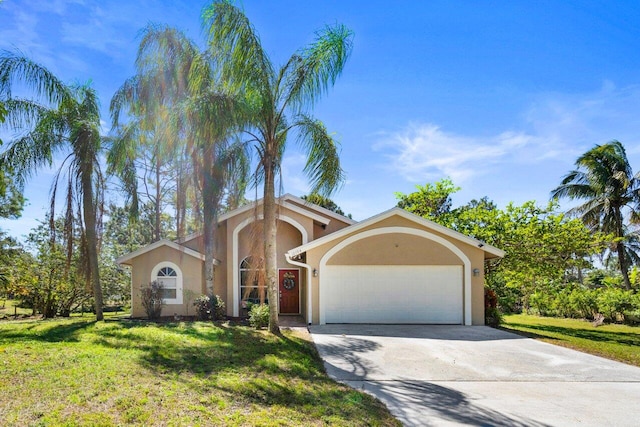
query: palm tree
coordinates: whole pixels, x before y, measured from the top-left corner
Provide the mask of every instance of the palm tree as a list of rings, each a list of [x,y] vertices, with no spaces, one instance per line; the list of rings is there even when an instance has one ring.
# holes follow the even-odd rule
[[[223,77],[234,85],[243,89],[253,110],[252,127],[246,131],[258,154],[258,164],[255,175],[264,185],[263,211],[264,219],[264,248],[266,277],[270,306],[269,330],[273,333],[279,333],[277,304],[278,298],[277,279],[276,220],[275,188],[290,130],[296,129],[299,143],[308,156],[304,170],[312,185],[312,191],[328,197],[344,181],[344,173],[340,165],[338,145],[321,122],[308,114],[310,107],[333,85],[343,69],[351,50],[352,42],[352,32],[342,25],[328,26],[316,33],[315,42],[293,54],[283,66],[275,68],[263,48],[255,30],[241,9],[226,1],[214,1],[204,12],[211,50],[217,54],[223,63]]]
[[[577,169],[569,172],[563,179],[560,185],[550,193],[552,198],[568,198],[574,200],[587,200],[583,204],[571,209],[571,213],[578,214],[585,224],[591,229],[614,235],[616,239],[614,246],[625,287],[631,289],[628,271],[631,260],[628,255],[625,244],[627,237],[625,221],[625,209],[629,214],[629,219],[633,222],[637,222],[640,217],[639,213],[640,197],[640,181],[638,176],[634,176],[623,146],[619,141],[614,140],[606,144],[596,146],[579,157],[576,162]]]
[[[67,242],[71,242],[76,206],[81,207],[79,215],[84,234],[80,248],[86,255],[87,264],[85,268],[87,279],[92,284],[97,320],[103,320],[103,302],[98,263],[100,212],[103,194],[103,181],[99,163],[99,155],[103,139],[100,135],[100,115],[96,91],[87,85],[65,85],[45,67],[32,61],[24,56],[4,51],[0,56],[0,96],[5,99],[6,125],[20,134],[9,143],[8,147],[0,156],[0,164],[3,169],[11,170],[21,188],[30,176],[43,166],[51,166],[55,155],[68,153],[52,184],[50,218],[54,218],[56,195],[60,179],[66,166],[66,220]],[[12,90],[15,86],[34,90],[34,99],[12,98]],[[69,245],[68,256],[70,260],[71,249]]]
[[[214,288],[214,246],[217,229],[217,217],[230,181],[237,179],[238,172],[246,169],[246,155],[243,144],[235,142],[232,137],[238,132],[244,117],[242,105],[218,80],[219,75],[212,55],[200,51],[181,31],[168,27],[151,25],[144,29],[136,63],[138,74],[127,80],[114,96],[111,105],[113,127],[125,129],[112,148],[108,158],[111,167],[123,176],[131,194],[135,195],[137,185],[132,165],[136,155],[135,145],[140,143],[140,130],[154,126],[156,137],[167,145],[184,149],[192,161],[196,188],[202,201],[206,289],[212,293]],[[119,118],[124,107],[141,120],[120,126]]]

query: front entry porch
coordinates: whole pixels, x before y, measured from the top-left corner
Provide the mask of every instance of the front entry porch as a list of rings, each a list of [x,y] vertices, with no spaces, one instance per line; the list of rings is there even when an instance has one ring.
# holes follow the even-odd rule
[[[279,315],[278,320],[280,327],[288,328],[295,327],[306,327],[307,325],[304,319],[301,315]]]

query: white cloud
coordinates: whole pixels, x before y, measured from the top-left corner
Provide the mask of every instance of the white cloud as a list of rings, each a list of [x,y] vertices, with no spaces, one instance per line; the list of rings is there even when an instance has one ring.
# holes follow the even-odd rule
[[[617,139],[624,143],[629,154],[640,154],[640,122],[636,119],[640,114],[640,86],[617,88],[612,82],[604,81],[602,88],[592,93],[576,94],[547,93],[536,96],[528,109],[522,113],[522,124],[496,135],[484,136],[458,134],[432,123],[412,123],[395,133],[381,134],[373,150],[382,151],[390,162],[390,169],[410,182],[422,182],[448,176],[460,184],[501,165],[505,167],[520,163],[529,165],[551,160],[571,161],[595,144]]]
[[[479,172],[479,166],[484,165],[482,169],[486,171],[486,166],[495,162],[512,152],[531,143],[532,139],[529,135],[513,132],[506,132],[493,137],[478,137],[466,136],[444,131],[438,126],[434,124],[411,124],[405,129],[386,138],[375,146],[374,149],[392,151],[387,155],[391,160],[391,168],[409,181],[420,182],[430,179],[437,179],[443,176],[449,176],[456,182],[463,182]]]

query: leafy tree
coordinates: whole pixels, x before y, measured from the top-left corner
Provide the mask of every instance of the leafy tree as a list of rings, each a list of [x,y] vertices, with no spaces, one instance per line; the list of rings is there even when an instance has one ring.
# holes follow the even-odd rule
[[[557,204],[550,203],[546,208],[536,206],[534,202],[527,202],[521,206],[508,205],[504,213],[504,232],[500,246],[507,254],[502,262],[502,267],[507,284],[512,287],[520,288],[525,297],[542,284],[551,282],[566,283],[572,280],[571,273],[591,268],[590,257],[601,252],[608,237],[599,233],[592,233],[580,220],[568,218],[564,213],[557,213]]]
[[[572,200],[586,200],[583,204],[571,209],[571,213],[579,215],[583,222],[591,229],[613,234],[615,238],[614,249],[617,255],[620,271],[622,275],[624,284],[627,289],[631,288],[628,272],[630,261],[627,251],[631,248],[625,246],[628,236],[625,230],[625,209],[629,214],[629,220],[637,222],[640,218],[640,180],[634,176],[622,143],[614,140],[606,144],[596,146],[579,157],[575,164],[577,168],[566,175],[559,186],[551,192],[551,198],[568,198]]]
[[[404,194],[396,191],[395,195],[398,200],[397,206],[417,215],[425,218],[442,222],[446,222],[444,217],[450,213],[452,204],[451,195],[460,190],[449,178],[445,178],[432,184],[428,183],[423,186],[419,185],[416,186],[417,191],[409,194]]]
[[[406,207],[414,212],[421,212],[425,217],[457,231],[504,250],[505,258],[488,262],[485,267],[486,284],[498,294],[502,307],[506,309],[515,309],[522,302],[527,304],[529,295],[551,283],[565,284],[579,276],[582,270],[592,267],[590,257],[603,251],[608,236],[592,232],[579,220],[558,212],[558,203],[551,203],[544,207],[537,206],[535,202],[530,201],[518,206],[511,203],[504,209],[500,209],[486,197],[451,210],[450,195],[457,188],[447,179],[432,185],[419,186],[418,192],[407,195],[401,195]]]
[[[23,207],[25,202],[25,199],[20,189],[16,184],[11,175],[11,171],[7,171],[0,169],[0,218],[10,218],[15,219],[21,216]]]
[[[0,295],[5,299],[15,293],[13,284],[17,262],[17,259],[22,249],[16,240],[10,236],[5,231],[0,230]],[[4,300],[2,305],[4,308]]]
[[[11,176],[11,171],[0,169],[0,218],[18,218],[21,214],[25,200],[19,188],[15,184]],[[0,101],[0,124],[4,123],[7,112],[2,101]],[[0,138],[0,146],[3,144]]]
[[[74,252],[70,261],[68,260],[62,230],[65,226],[66,218],[60,217],[53,221],[54,230],[44,221],[30,232],[27,238],[28,247],[35,255],[32,264],[27,267],[35,279],[23,284],[21,291],[23,302],[31,306],[46,318],[50,318],[59,315],[68,317],[72,311],[81,306],[89,300],[91,296],[87,289],[84,271],[83,253]],[[72,238],[79,241],[82,237],[82,232],[78,226],[72,231]]]
[[[115,262],[118,257],[138,249],[153,242],[153,229],[154,213],[153,208],[147,209],[143,208],[138,221],[129,221],[129,209],[110,203],[105,212],[106,219],[100,257],[100,264],[104,297],[107,303],[118,304],[126,304],[130,298],[130,275],[129,270],[120,268]],[[163,227],[168,225],[166,217]]]
[[[264,245],[266,282],[270,301],[277,301],[276,216],[276,181],[280,170],[290,131],[296,129],[299,144],[307,154],[307,162],[304,170],[312,184],[312,192],[328,196],[343,182],[344,173],[340,165],[338,145],[320,121],[308,114],[308,110],[334,83],[342,71],[351,51],[352,41],[352,32],[342,25],[328,26],[317,32],[315,42],[293,54],[283,66],[275,67],[266,53],[254,28],[241,9],[226,1],[214,1],[204,12],[211,48],[223,62],[223,77],[232,84],[243,89],[252,110],[252,126],[247,132],[258,156],[256,179],[263,181]],[[279,333],[277,304],[270,304],[269,330],[273,333]]]
[[[73,249],[72,231],[77,218],[83,227],[80,245],[87,261],[85,271],[88,281],[92,284],[97,320],[103,319],[98,254],[99,242],[100,213],[103,193],[103,183],[99,159],[101,146],[99,105],[95,91],[88,85],[66,85],[42,65],[38,64],[23,56],[4,51],[0,56],[0,96],[6,97],[7,122],[12,130],[21,133],[9,143],[8,147],[0,156],[0,169],[11,170],[20,186],[42,166],[51,166],[55,156],[66,152],[66,156],[56,176],[52,187],[50,217],[54,218],[56,195],[61,176],[66,167],[66,207],[64,232],[66,239],[68,259]],[[11,94],[13,86],[25,86],[34,91],[34,99],[13,98]],[[76,209],[81,211],[81,215],[75,215]],[[55,230],[52,222],[51,231]]]
[[[352,218],[351,214],[345,214],[343,210],[332,200],[317,193],[311,193],[308,195],[304,195],[300,198],[309,202],[317,205],[343,216],[350,218]]]

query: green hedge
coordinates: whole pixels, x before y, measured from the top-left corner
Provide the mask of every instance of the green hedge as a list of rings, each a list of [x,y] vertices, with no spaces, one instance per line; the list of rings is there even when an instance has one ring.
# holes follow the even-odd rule
[[[640,313],[640,294],[618,288],[604,288],[590,289],[578,287],[568,287],[556,292],[537,291],[530,295],[528,303],[530,313],[546,316],[593,319],[600,312],[608,322],[620,322],[625,321],[636,322]]]

